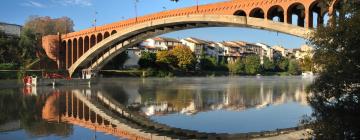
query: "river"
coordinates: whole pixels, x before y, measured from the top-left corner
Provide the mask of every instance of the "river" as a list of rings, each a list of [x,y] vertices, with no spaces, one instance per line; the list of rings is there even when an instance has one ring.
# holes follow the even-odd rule
[[[11,84],[15,81],[0,81],[0,112],[0,139],[65,139],[119,139],[133,139],[147,135],[142,133],[137,134],[137,129],[131,130],[120,127],[134,126],[128,123],[129,119],[122,119],[119,114],[104,103],[100,97],[104,96],[130,112],[135,112],[133,116],[138,116],[153,124],[163,124],[170,128],[178,128],[210,133],[223,133],[232,134],[273,130],[297,126],[304,115],[309,115],[312,111],[306,100],[307,95],[306,88],[313,80],[295,76],[284,77],[276,76],[250,77],[204,77],[198,78],[194,77],[184,78],[112,78],[102,79],[90,87],[85,86],[63,87],[31,87],[25,88],[19,85]],[[128,130],[128,133],[115,132],[115,129]],[[83,121],[88,116],[88,121]],[[113,125],[108,128],[104,127]]]

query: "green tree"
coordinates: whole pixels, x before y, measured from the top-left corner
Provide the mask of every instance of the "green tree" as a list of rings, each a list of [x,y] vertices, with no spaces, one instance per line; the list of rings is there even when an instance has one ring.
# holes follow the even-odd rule
[[[217,64],[218,66],[217,61],[218,60],[214,57],[204,56],[206,57],[202,57],[200,60],[200,66],[201,70],[216,70],[217,68]]]
[[[314,111],[309,118],[305,119],[304,123],[310,126],[316,139],[360,139],[360,85],[360,46],[359,48],[360,40],[359,34],[360,32],[360,7],[358,1],[353,0],[339,1],[339,7],[333,15],[329,22],[329,26],[320,27],[313,33],[308,41],[311,45],[315,47],[313,60],[314,64],[321,69],[319,75],[309,89],[312,94],[308,97],[308,101]]]
[[[125,52],[127,51],[125,51],[121,53],[111,60],[105,65],[103,69],[109,69],[113,70],[115,69],[119,69],[123,68],[123,66],[127,59],[129,58],[127,53]]]
[[[245,65],[243,61],[244,60],[239,59],[238,58],[235,62],[231,63],[228,64],[228,68],[230,73],[235,74],[245,74]]]
[[[169,51],[158,51],[156,54],[156,64],[162,68],[165,69],[175,69],[176,66],[178,62],[177,63],[177,58]]]
[[[260,57],[256,55],[249,55],[251,56],[246,56],[244,60],[243,59],[245,66],[245,73],[248,74],[253,75],[261,72],[261,66]]]
[[[176,57],[178,62],[177,66],[182,70],[187,70],[185,71],[194,70],[195,68],[195,66],[197,62],[196,59],[195,55],[188,47],[182,46],[176,46],[172,51],[171,49],[171,53]]]
[[[265,71],[274,71],[275,69],[275,63],[272,61],[267,57],[263,57],[263,67]]]
[[[297,75],[301,74],[301,69],[297,60],[293,59],[289,61],[288,72],[289,74],[293,75]]]
[[[288,71],[289,61],[289,59],[287,58],[282,57],[278,63],[277,64],[278,70],[285,72]]]
[[[312,58],[309,56],[305,56],[301,63],[301,67],[302,71],[312,71],[313,69],[313,65]]]
[[[141,69],[142,68],[148,68],[155,67],[156,65],[156,54],[151,52],[142,52],[141,56],[138,62],[138,63]]]
[[[20,49],[19,45],[18,47],[19,38],[15,37],[10,37],[3,32],[0,31],[0,63],[9,63],[18,64],[20,60],[18,56],[18,52]]]

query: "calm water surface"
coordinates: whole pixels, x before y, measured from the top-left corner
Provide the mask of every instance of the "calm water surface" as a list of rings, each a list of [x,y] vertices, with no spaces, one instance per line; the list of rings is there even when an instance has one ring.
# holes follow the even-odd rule
[[[313,81],[299,77],[216,77],[214,78],[148,78],[144,79],[134,78],[101,79],[98,84],[87,87],[49,87],[25,88],[21,86],[16,86],[14,81],[0,81],[0,139],[71,139],[134,139],[142,134],[137,134],[136,130],[126,129],[134,126],[125,120],[105,106],[100,97],[105,96],[122,108],[134,111],[136,115],[146,118],[148,122],[160,123],[173,127],[204,132],[227,133],[241,133],[268,130],[272,130],[297,126],[302,116],[311,113],[311,108],[307,105],[305,88]],[[126,130],[130,133],[122,133]],[[109,116],[113,118],[107,120]]]

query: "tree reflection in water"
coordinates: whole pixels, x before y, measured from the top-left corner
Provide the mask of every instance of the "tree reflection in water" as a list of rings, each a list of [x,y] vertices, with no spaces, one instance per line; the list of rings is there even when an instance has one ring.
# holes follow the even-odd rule
[[[42,119],[43,115],[43,108],[47,101],[46,98],[56,98],[55,94],[51,93],[52,94],[45,94],[38,96],[31,96],[22,94],[18,89],[8,89],[4,90],[0,90],[0,104],[1,102],[0,109],[0,125],[13,121],[20,120],[21,127],[28,133],[33,136],[46,136],[55,135],[67,137],[74,131],[71,125],[63,123],[54,123],[48,122]]]

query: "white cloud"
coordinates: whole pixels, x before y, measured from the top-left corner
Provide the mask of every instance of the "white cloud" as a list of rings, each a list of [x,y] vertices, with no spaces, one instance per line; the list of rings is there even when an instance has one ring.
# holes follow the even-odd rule
[[[52,0],[53,3],[60,4],[64,6],[76,5],[81,6],[92,6],[92,4],[91,0]]]
[[[23,6],[27,6],[32,7],[43,8],[47,6],[43,4],[42,3],[30,0],[27,1],[23,3],[20,4]]]

